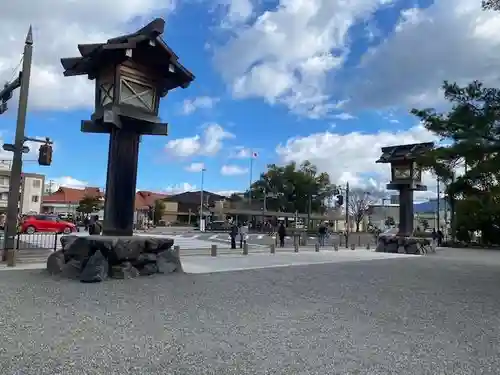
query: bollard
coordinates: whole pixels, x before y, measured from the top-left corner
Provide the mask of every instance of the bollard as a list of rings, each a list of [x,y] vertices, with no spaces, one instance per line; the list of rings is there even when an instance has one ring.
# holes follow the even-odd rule
[[[355,250],[355,244],[351,244],[351,250]]]
[[[338,251],[339,249],[339,244],[335,243],[334,246],[334,251]]]
[[[320,248],[320,246],[317,242],[315,245],[315,252],[319,252]]]
[[[294,247],[294,252],[297,253],[299,252],[299,248],[298,244],[295,244]]]
[[[211,255],[212,257],[216,257],[217,255],[217,245],[213,244],[211,246]]]
[[[16,265],[16,250],[12,250],[14,249],[10,250],[7,250],[7,259],[6,259],[8,268],[9,267],[15,267]]]
[[[271,244],[270,247],[270,252],[271,254],[275,254],[276,248],[275,244]]]
[[[243,255],[248,255],[248,244],[245,242],[243,245]]]

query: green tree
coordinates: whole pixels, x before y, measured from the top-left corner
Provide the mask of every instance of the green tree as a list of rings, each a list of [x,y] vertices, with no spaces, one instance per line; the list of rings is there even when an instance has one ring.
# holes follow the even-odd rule
[[[420,224],[422,227],[424,231],[428,229],[430,227],[429,223],[427,219],[422,218],[421,220],[420,218]]]
[[[103,206],[102,203],[101,198],[96,196],[84,196],[79,202],[79,204],[76,210],[81,213],[86,214],[90,214],[95,213],[101,210]]]
[[[326,210],[325,201],[333,195],[334,188],[327,173],[319,173],[314,165],[306,161],[299,166],[295,163],[291,163],[283,166],[279,166],[275,164],[268,165],[267,171],[261,174],[259,179],[252,184],[250,192],[246,191],[246,195],[251,194],[253,201],[258,200],[263,206],[265,197],[267,211],[272,211],[293,212],[297,211],[302,212],[309,212],[309,205],[312,212],[323,212]]]
[[[482,5],[483,9],[488,10],[494,10],[499,11],[500,9],[500,0],[483,0],[482,3]]]
[[[149,219],[153,221],[154,225],[159,225],[157,224],[161,221],[165,211],[166,206],[164,200],[160,199],[155,200],[155,201],[153,206],[149,208],[148,215]]]
[[[388,216],[385,221],[385,226],[390,227],[394,226],[396,225],[395,220],[392,216]]]
[[[445,82],[443,88],[445,97],[452,105],[451,111],[447,113],[438,113],[432,109],[419,110],[413,109],[412,113],[420,118],[425,127],[443,140],[442,144],[437,147],[426,155],[420,160],[424,166],[430,169],[447,185],[445,192],[450,203],[453,238],[459,226],[468,221],[468,230],[482,230],[484,240],[499,224],[494,213],[499,212],[500,198],[500,130],[498,124],[500,117],[500,91],[494,88],[486,88],[477,80],[467,86],[463,87]],[[462,215],[470,215],[472,209],[480,210],[481,214],[471,216],[455,217],[454,213]],[[465,166],[465,172],[457,178],[455,170],[459,166]],[[481,218],[484,212],[488,212],[489,224],[482,224]]]

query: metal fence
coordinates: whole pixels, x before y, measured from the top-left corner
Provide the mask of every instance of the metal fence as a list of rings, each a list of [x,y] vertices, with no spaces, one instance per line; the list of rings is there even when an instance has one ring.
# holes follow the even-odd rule
[[[56,233],[52,232],[48,233],[42,232],[38,232],[31,234],[17,234],[15,238],[14,245],[15,250],[42,249],[49,249],[54,251],[61,248],[60,238],[63,234]],[[0,249],[4,249],[4,235],[3,232],[0,236]]]

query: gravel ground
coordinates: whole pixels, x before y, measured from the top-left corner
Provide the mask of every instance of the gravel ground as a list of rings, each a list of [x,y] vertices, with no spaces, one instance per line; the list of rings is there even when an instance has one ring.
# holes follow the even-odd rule
[[[385,260],[317,265],[200,275],[172,275],[96,284],[86,284],[52,279],[41,271],[13,271],[0,273],[0,374],[70,375],[75,374],[179,374],[192,375],[215,374],[308,374],[398,374],[461,375],[498,374],[500,345],[500,263],[471,261],[468,257],[429,256],[417,259]]]

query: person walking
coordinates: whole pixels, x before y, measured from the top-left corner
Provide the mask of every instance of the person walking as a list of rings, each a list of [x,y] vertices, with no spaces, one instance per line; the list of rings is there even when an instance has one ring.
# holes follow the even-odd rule
[[[432,248],[434,252],[436,248],[438,243],[438,234],[434,228],[432,231]]]
[[[238,234],[238,228],[236,224],[233,224],[231,227],[230,233],[231,245],[231,249],[236,249],[236,237]]]
[[[318,235],[319,245],[321,246],[325,246],[325,241],[327,233],[327,228],[325,224],[323,223],[319,226],[318,231]]]
[[[281,222],[279,227],[278,230],[279,244],[282,249],[284,247],[284,243],[286,235],[286,229],[283,222]]]
[[[97,215],[95,215],[90,218],[89,226],[88,227],[89,235],[100,235],[102,231],[102,226],[99,222],[99,216]]]

